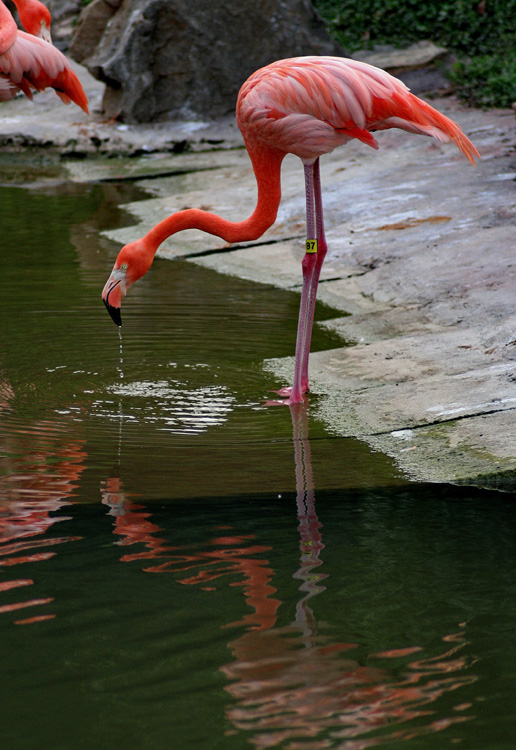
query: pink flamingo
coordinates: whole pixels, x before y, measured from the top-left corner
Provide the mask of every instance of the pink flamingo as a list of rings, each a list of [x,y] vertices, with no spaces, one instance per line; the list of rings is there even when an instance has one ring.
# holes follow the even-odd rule
[[[230,222],[214,214],[196,209],[182,210],[161,221],[143,237],[123,247],[119,253],[102,295],[108,311],[116,324],[121,325],[120,306],[128,288],[148,271],[159,245],[172,234],[188,228],[198,228],[232,243],[257,239],[274,223],[281,198],[280,174],[281,164],[287,152],[297,155],[304,162],[307,215],[307,246],[302,263],[303,279],[296,348],[293,388],[284,388],[278,393],[289,397],[287,403],[299,403],[309,388],[308,361],[315,302],[320,271],[327,251],[324,229],[318,157],[355,138],[374,148],[379,146],[370,132],[394,127],[413,133],[432,136],[443,142],[453,141],[473,165],[478,152],[456,123],[411,93],[403,83],[378,68],[349,59],[311,56],[277,61],[255,72],[240,88],[236,108],[236,118],[252,162],[258,190],[257,206],[251,216],[242,222]]]
[[[74,102],[88,114],[88,101],[81,84],[65,56],[45,39],[49,39],[50,15],[45,7],[35,0],[18,0],[17,5],[21,21],[30,33],[18,30],[15,21],[6,6],[0,1],[0,101],[10,100],[21,90],[28,98],[32,98],[32,89],[40,91],[49,87],[53,87],[64,103]]]
[[[51,44],[51,34],[50,30],[51,20],[51,15],[47,7],[39,0],[13,0],[18,12],[21,23],[26,31],[30,34],[40,38]]]

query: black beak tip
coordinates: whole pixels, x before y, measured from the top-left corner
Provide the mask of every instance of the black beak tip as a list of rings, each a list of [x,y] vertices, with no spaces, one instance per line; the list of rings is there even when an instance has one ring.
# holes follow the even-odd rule
[[[120,308],[112,306],[105,302],[106,309],[114,322],[118,327],[122,327],[121,313]]]

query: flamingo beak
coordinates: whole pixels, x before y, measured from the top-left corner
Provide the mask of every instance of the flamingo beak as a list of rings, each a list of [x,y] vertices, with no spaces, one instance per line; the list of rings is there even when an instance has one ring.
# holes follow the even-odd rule
[[[50,29],[43,20],[42,22],[41,20],[41,26],[40,35],[39,35],[41,39],[50,44],[52,44],[51,33]]]
[[[125,295],[126,287],[125,276],[125,272],[120,269],[114,269],[111,275],[105,285],[102,294],[102,298],[107,309],[112,319],[117,326],[121,327],[122,323],[120,310],[122,300]]]
[[[107,310],[115,324],[119,327],[121,327],[122,323],[120,309],[112,306],[105,300],[104,301]]]

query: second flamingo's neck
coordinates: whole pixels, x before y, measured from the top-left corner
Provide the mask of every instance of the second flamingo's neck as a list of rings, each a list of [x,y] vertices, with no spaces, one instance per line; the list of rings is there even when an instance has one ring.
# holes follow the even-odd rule
[[[161,243],[174,234],[182,230],[195,228],[219,237],[229,243],[247,241],[258,239],[275,222],[281,197],[281,184],[280,179],[281,165],[285,152],[247,143],[247,148],[252,162],[258,190],[258,195],[256,208],[248,219],[240,222],[233,222],[222,218],[215,214],[199,209],[186,209],[173,214],[162,221],[149,231],[145,238],[148,245],[155,252]]]

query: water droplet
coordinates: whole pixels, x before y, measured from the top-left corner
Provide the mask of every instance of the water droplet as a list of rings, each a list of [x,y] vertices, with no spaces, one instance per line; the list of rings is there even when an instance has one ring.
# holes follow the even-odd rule
[[[122,379],[124,378],[123,367],[123,347],[122,330],[120,326],[118,329],[119,333],[120,347],[120,365],[119,370],[120,378]]]

